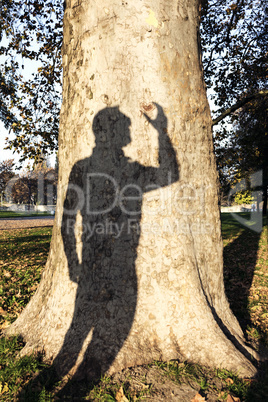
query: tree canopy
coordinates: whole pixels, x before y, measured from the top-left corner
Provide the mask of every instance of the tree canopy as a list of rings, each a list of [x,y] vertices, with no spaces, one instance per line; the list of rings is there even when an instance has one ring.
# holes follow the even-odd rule
[[[264,2],[257,0],[237,0],[236,2],[228,1],[206,1],[203,8],[203,21],[201,27],[204,73],[210,99],[214,103],[216,111],[212,110],[214,130],[214,142],[220,179],[223,192],[227,193],[233,183],[247,177],[253,172],[262,169],[264,182],[263,191],[266,206],[267,198],[267,149],[268,145],[267,124],[267,93],[268,27],[267,23],[268,9]],[[227,123],[220,121],[229,115]]]
[[[235,2],[223,0],[217,1],[210,0],[203,3],[203,8],[201,30],[202,58],[204,69],[204,73],[207,86],[210,89],[209,96],[219,111],[216,112],[221,113],[233,104],[251,94],[267,88],[267,78],[266,71],[268,46],[267,39],[267,15],[268,9],[263,2],[256,0],[236,0]]]
[[[46,154],[57,148],[59,113],[61,101],[61,56],[63,5],[61,0],[44,1],[34,0],[1,0],[0,27],[0,38],[1,42],[0,53],[1,66],[0,71],[0,117],[4,122],[6,127],[10,129],[15,135],[14,139],[7,138],[9,148],[22,153],[21,160],[32,158],[38,159],[41,154]]]

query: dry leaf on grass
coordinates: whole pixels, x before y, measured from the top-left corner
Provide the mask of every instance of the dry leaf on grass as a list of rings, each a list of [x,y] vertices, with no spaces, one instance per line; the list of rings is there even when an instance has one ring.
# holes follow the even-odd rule
[[[5,320],[1,325],[0,323],[0,330],[3,330],[7,328],[10,324],[10,322]]]
[[[240,398],[232,396],[229,394],[228,394],[227,398],[227,402],[240,402]]]
[[[122,385],[119,390],[116,394],[115,398],[117,402],[129,402],[129,400],[125,397]]]
[[[6,383],[4,383],[4,386],[0,381],[0,394],[1,394],[5,393],[9,391],[8,384]]]
[[[228,378],[225,380],[228,385],[230,385],[234,383],[234,381],[230,378]]]
[[[191,402],[204,402],[207,400],[203,397],[198,393],[197,393],[193,399],[192,398]]]

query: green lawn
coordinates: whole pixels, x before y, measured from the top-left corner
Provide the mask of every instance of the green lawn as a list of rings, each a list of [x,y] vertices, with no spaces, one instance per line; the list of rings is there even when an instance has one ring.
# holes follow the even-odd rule
[[[51,216],[51,213],[47,212],[36,212],[28,211],[30,212],[24,211],[20,212],[6,211],[0,211],[0,219],[13,218],[22,217],[26,217],[45,216]]]
[[[260,376],[255,380],[243,380],[225,370],[210,370],[206,368],[181,362],[162,363],[156,362],[143,368],[126,370],[121,376],[105,377],[96,384],[71,381],[60,391],[62,384],[59,380],[55,387],[55,374],[51,368],[42,361],[42,356],[36,355],[16,359],[17,353],[23,348],[23,340],[14,338],[8,339],[1,337],[0,342],[0,400],[11,401],[17,400],[28,401],[80,400],[103,401],[119,401],[119,390],[130,401],[144,400],[146,395],[156,398],[159,384],[170,384],[176,386],[180,384],[190,383],[206,400],[225,401],[228,395],[239,397],[241,401],[266,401],[268,393],[268,383],[267,364],[259,367]],[[222,214],[222,233],[224,245],[224,278],[226,291],[231,307],[239,320],[248,340],[258,346],[261,342],[268,345],[268,242],[267,219],[261,233],[257,233],[242,226],[229,214]],[[37,228],[24,230],[0,231],[0,299],[1,303],[0,314],[0,325],[3,329],[18,316],[36,289],[48,254],[52,228]],[[148,373],[154,372],[156,380],[150,383],[146,380]],[[242,214],[243,217],[249,218],[249,214]]]

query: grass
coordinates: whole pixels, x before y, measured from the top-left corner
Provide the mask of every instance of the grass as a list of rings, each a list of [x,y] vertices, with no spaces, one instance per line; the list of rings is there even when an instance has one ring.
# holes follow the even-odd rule
[[[16,395],[21,388],[23,386],[29,381],[31,377],[37,373],[45,367],[45,365],[42,361],[42,356],[40,355],[25,356],[17,360],[17,355],[23,346],[23,341],[19,338],[14,337],[12,338],[0,338],[0,364],[1,368],[0,375],[0,396],[1,400],[13,401]],[[40,389],[32,390],[31,395],[39,397],[40,393]],[[50,396],[48,392],[46,396]]]
[[[257,233],[242,226],[232,218],[230,214],[222,214],[222,232],[224,248],[224,272],[225,288],[231,307],[247,335],[250,340],[262,340],[268,344],[268,234],[267,217],[263,223],[263,229],[261,233]],[[247,218],[251,214],[240,214]]]
[[[104,377],[97,383],[71,381],[65,386],[60,381],[55,385],[55,374],[49,365],[45,364],[40,355],[17,357],[24,345],[22,339],[1,337],[0,342],[0,401],[52,401],[57,400],[124,401],[123,396],[131,402],[145,400],[149,396],[156,399],[165,389],[172,390],[188,384],[194,390],[209,401],[225,401],[228,395],[233,395],[243,401],[266,401],[268,393],[268,375],[267,364],[260,367],[260,377],[256,380],[245,380],[224,369],[213,370],[184,362],[155,362],[150,365],[125,370],[112,377]],[[268,346],[268,252],[267,247],[268,241],[267,220],[265,221],[262,233],[257,233],[242,226],[229,214],[222,214],[222,233],[224,245],[224,277],[226,291],[230,304],[249,340],[257,345],[262,342]],[[3,329],[18,316],[36,290],[48,253],[52,228],[36,228],[24,230],[4,231],[0,232],[0,269],[1,273],[0,282],[0,325]],[[243,218],[249,218],[249,214],[243,214]]]
[[[40,212],[24,211],[20,212],[6,211],[0,211],[0,219],[14,218],[21,217],[33,217],[46,216],[50,216],[53,215],[49,212]]]
[[[1,252],[0,257],[0,270],[1,274],[0,281],[0,325],[2,328],[14,321],[26,305],[36,289],[41,277],[41,274],[47,258],[51,238],[52,228],[44,228],[35,229],[7,231],[0,232],[0,248]]]

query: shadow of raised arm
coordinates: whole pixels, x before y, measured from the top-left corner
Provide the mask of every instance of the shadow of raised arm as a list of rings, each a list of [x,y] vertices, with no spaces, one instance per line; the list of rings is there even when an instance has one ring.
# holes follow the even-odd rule
[[[157,168],[146,168],[146,171],[152,182],[158,187],[164,187],[173,183],[179,180],[179,166],[177,160],[177,156],[170,139],[168,135],[167,122],[167,118],[162,107],[158,104],[154,102],[158,112],[157,116],[153,121],[145,112],[144,115],[148,122],[158,131],[159,139],[159,151],[158,155],[159,167]],[[150,191],[152,186],[148,186],[151,187],[144,190],[146,191]]]

